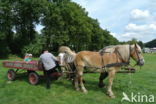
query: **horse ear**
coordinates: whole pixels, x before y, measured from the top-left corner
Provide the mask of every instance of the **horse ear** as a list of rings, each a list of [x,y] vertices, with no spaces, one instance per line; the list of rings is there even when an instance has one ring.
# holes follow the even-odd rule
[[[116,49],[119,49],[121,47],[116,47]]]
[[[115,47],[114,51],[118,51],[119,49],[119,47]]]
[[[136,42],[135,44],[135,48],[138,48],[139,46]]]

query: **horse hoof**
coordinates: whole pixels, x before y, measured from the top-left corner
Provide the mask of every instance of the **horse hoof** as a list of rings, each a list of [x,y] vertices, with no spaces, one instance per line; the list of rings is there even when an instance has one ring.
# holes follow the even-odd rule
[[[116,98],[114,95],[110,95],[112,96],[108,96],[111,98]]]
[[[7,85],[8,84],[12,83],[12,81],[7,81]]]
[[[98,84],[99,88],[105,88],[106,87],[105,84],[100,84],[102,83]]]
[[[111,98],[115,98],[115,95],[108,92],[107,91],[107,95]]]
[[[83,83],[86,83],[85,79],[84,81],[83,79]],[[80,85],[80,82],[79,83]]]
[[[80,91],[81,90],[77,88],[76,91]]]
[[[89,92],[86,90],[81,91],[85,94],[87,94]]]
[[[85,79],[84,81],[83,79],[83,83],[86,83]]]

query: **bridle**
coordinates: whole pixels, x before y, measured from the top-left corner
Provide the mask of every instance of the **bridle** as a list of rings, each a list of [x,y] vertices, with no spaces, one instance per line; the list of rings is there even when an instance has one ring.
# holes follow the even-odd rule
[[[137,56],[137,60],[138,58],[136,65],[138,65],[141,59],[139,56],[139,53],[137,51],[137,45],[135,44],[134,50]]]

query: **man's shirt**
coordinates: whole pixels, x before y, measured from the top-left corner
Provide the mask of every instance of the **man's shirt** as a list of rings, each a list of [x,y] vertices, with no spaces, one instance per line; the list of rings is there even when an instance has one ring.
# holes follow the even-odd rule
[[[49,70],[55,67],[56,65],[55,61],[57,61],[57,59],[53,54],[49,53],[43,53],[40,57],[40,61],[42,62],[45,69],[45,70]]]

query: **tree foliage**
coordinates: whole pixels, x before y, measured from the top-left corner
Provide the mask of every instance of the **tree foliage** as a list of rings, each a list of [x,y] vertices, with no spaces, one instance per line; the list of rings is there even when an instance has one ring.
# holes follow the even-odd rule
[[[142,48],[144,48],[145,47],[143,42],[142,41],[138,41],[136,38],[132,38],[132,39],[126,42],[119,42],[122,44],[128,44],[132,45],[133,44],[137,44]]]
[[[59,46],[65,45],[70,47],[76,51],[85,50],[98,50],[102,48],[107,45],[118,44],[118,40],[111,35],[110,32],[101,28],[97,20],[89,17],[87,12],[81,6],[76,3],[69,0],[0,0],[0,44],[1,42],[0,48],[5,48],[0,51],[0,55],[4,56],[3,53],[7,56],[9,52],[11,53],[20,55],[29,52],[39,56],[41,50],[45,47],[52,51],[57,51]],[[36,28],[37,23],[45,27],[42,30],[41,34],[38,34],[35,28]]]
[[[79,5],[73,2],[65,1],[57,1],[57,0],[53,3],[51,3],[46,7],[50,8],[44,13],[45,17],[42,21],[42,25],[46,27],[43,29],[43,33],[45,37],[45,41],[46,47],[48,47],[50,49],[57,50],[58,46],[62,45],[66,45],[72,48],[76,51],[85,50],[97,50],[107,45],[113,44],[117,44],[118,43],[117,39],[116,39],[112,36],[110,34],[107,30],[103,30],[99,25],[98,21],[95,19],[90,18],[84,8],[83,8]]]
[[[153,40],[146,43],[145,42],[145,46],[151,48],[156,47],[156,39]]]

